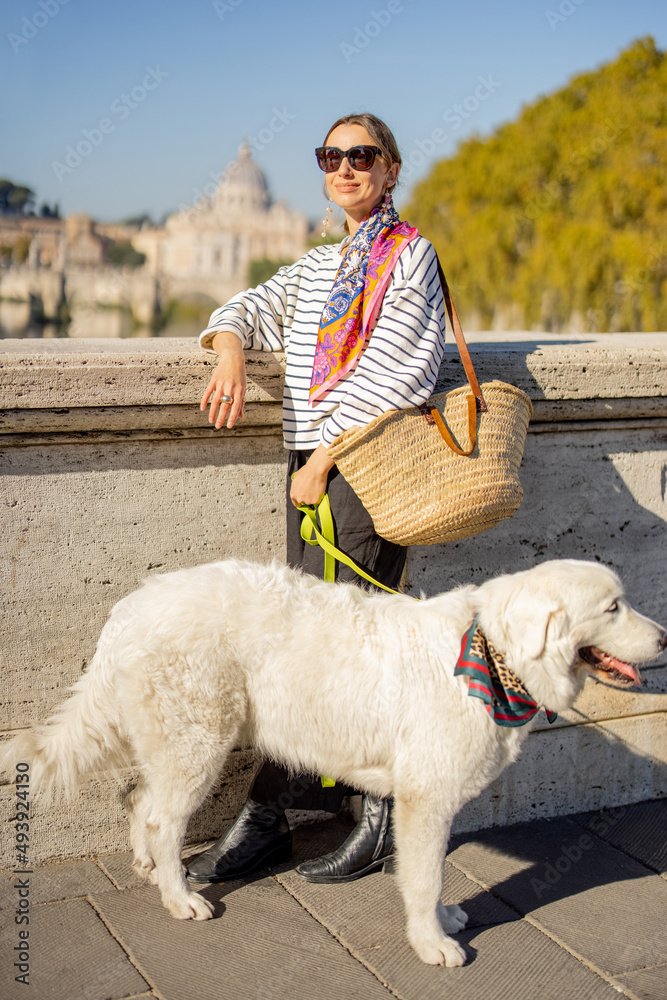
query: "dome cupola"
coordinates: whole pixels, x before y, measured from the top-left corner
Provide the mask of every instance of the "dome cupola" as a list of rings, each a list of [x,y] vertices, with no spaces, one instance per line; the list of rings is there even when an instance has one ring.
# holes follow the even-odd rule
[[[238,158],[228,164],[223,173],[215,197],[215,212],[228,216],[232,214],[244,214],[249,211],[265,211],[272,203],[265,175],[252,158],[251,149],[247,142],[243,142],[239,148]]]

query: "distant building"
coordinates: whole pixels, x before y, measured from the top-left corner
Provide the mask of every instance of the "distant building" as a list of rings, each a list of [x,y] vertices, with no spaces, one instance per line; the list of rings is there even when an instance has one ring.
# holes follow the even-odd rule
[[[87,267],[101,267],[105,264],[104,255],[105,247],[109,241],[104,239],[96,232],[94,221],[87,215],[81,213],[67,216],[65,223],[65,231],[67,244],[66,255],[66,263]]]
[[[19,263],[28,255],[31,266],[52,266],[57,267],[62,260],[65,222],[60,219],[15,215],[13,216],[0,216],[0,255],[6,265],[12,261],[16,262],[16,254],[19,253]]]
[[[143,226],[131,244],[147,257],[146,267],[159,279],[166,279],[173,294],[205,294],[221,304],[247,285],[248,266],[251,261],[263,258],[292,262],[305,253],[308,225],[304,216],[290,210],[282,201],[272,202],[264,173],[253,160],[247,142],[239,148],[238,159],[230,163],[223,173],[215,193],[169,217],[163,227]]]
[[[32,268],[50,268],[61,271],[68,266],[92,268],[102,268],[108,265],[106,256],[109,246],[117,242],[129,243],[139,229],[137,225],[109,224],[99,223],[81,212],[62,219],[32,216],[0,216],[0,255],[6,264],[26,262]],[[17,251],[21,259],[16,260]]]

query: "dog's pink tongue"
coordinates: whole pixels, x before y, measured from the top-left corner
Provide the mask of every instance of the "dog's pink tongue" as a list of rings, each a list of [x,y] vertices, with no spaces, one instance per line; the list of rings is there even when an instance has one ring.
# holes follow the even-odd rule
[[[594,654],[599,657],[604,664],[616,670],[620,673],[632,679],[636,685],[641,686],[641,678],[638,669],[633,665],[615,658],[599,649],[594,647],[593,650]]]

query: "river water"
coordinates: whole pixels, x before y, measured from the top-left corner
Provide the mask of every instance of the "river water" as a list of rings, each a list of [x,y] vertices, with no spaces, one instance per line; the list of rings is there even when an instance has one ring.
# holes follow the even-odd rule
[[[50,323],[40,324],[30,322],[30,308],[28,303],[0,300],[0,339],[11,338],[29,339],[52,338],[125,338],[156,337],[196,337],[206,325],[208,316],[202,315],[199,320],[188,318],[170,322],[156,331],[148,327],[134,325],[128,311],[112,308],[75,308],[70,322],[66,325]]]

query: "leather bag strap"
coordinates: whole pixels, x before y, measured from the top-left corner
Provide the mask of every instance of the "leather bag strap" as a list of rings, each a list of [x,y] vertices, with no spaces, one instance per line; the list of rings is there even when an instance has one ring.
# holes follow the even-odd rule
[[[468,410],[468,422],[469,444],[468,450],[462,449],[455,441],[436,407],[430,407],[430,414],[438,429],[443,439],[450,449],[460,456],[466,457],[472,454],[476,445],[477,429],[477,422],[476,418],[477,414],[477,401],[475,395],[468,395],[466,398]]]
[[[449,289],[441,264],[438,258],[438,273],[442,288],[445,305],[468,382],[476,401],[476,408],[478,412],[488,412],[474,369],[470,355]],[[468,451],[461,454],[469,454]]]

